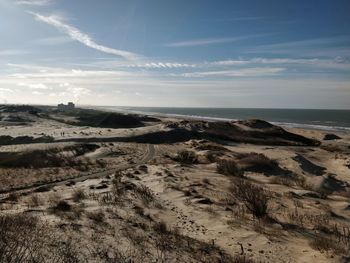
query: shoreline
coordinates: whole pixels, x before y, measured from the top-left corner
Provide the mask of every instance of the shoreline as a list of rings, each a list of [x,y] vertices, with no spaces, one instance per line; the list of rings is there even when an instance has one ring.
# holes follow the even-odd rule
[[[188,252],[187,245],[197,243],[205,250],[215,242],[220,255],[234,256],[241,253],[241,247],[234,244],[242,244],[249,258],[256,258],[260,262],[343,262],[344,252],[330,256],[313,245],[318,239],[326,237],[332,240],[346,240],[335,244],[335,249],[341,248],[348,253],[347,232],[333,233],[334,229],[349,229],[350,215],[350,135],[325,137],[326,131],[296,128],[282,129],[262,120],[230,121],[198,121],[192,116],[180,116],[156,115],[126,111],[122,114],[110,109],[88,109],[80,108],[73,111],[57,111],[56,107],[38,108],[21,108],[3,107],[0,134],[3,144],[0,148],[0,204],[3,213],[13,220],[31,215],[39,222],[45,223],[48,233],[84,241],[88,248],[117,248],[123,251],[142,239],[152,251],[158,251],[153,237],[159,238],[159,234],[171,234],[172,229],[176,229],[176,239],[172,245],[178,250],[180,242],[187,248],[168,255],[174,258]],[[244,192],[259,194],[252,200],[263,200],[263,213],[274,220],[256,220],[261,210],[250,210],[244,198]],[[197,261],[189,260],[198,249],[192,248],[186,258],[181,258],[179,262]],[[97,254],[86,254],[90,261],[103,262]],[[72,231],[57,226],[67,226],[74,224]],[[170,230],[160,232],[159,224]],[[173,242],[166,235],[165,242]],[[110,238],[119,233],[118,239]],[[95,239],[97,233],[101,239]]]
[[[133,114],[149,116],[161,118],[177,119],[188,120],[192,120],[215,121],[233,121],[244,120],[246,119],[225,118],[204,116],[192,115],[177,114],[167,113],[151,112],[139,111],[124,109],[119,108],[119,109],[115,108],[100,106],[94,107],[83,107],[81,108],[99,110],[109,112],[114,112],[128,114]],[[302,129],[315,131],[328,132],[335,132],[345,134],[350,134],[350,127],[320,125],[314,124],[286,122],[272,121],[265,119],[261,119],[275,125],[280,126],[284,128],[291,129]]]

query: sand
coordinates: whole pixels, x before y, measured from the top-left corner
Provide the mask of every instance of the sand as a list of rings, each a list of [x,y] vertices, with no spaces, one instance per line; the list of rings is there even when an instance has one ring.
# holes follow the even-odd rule
[[[0,135],[39,137],[43,135],[52,136],[56,142],[0,146],[0,153],[21,153],[36,150],[45,151],[88,143],[96,144],[99,148],[79,155],[74,151],[69,153],[70,158],[81,160],[79,166],[24,167],[4,167],[0,160],[1,193],[0,198],[0,216],[9,215],[15,216],[22,213],[37,217],[49,227],[47,231],[64,239],[71,238],[76,243],[69,248],[89,262],[112,262],[122,255],[137,262],[244,262],[235,260],[244,257],[259,262],[343,262],[349,258],[350,226],[350,134],[335,132],[342,139],[327,141],[322,140],[328,131],[295,129],[286,129],[287,131],[320,141],[320,145],[288,145],[280,141],[282,145],[246,143],[223,140],[208,141],[195,137],[188,141],[156,144],[152,143],[123,142],[118,138],[128,138],[172,130],[175,122],[177,128],[182,120],[162,118],[158,123],[147,123],[144,127],[119,129],[77,126],[20,112],[21,120],[30,118],[31,122],[23,123],[0,123]],[[268,192],[267,215],[259,219],[247,209],[246,202],[237,197],[233,189],[242,179]],[[218,173],[217,166],[219,159],[233,160],[242,171],[243,177]],[[181,150],[194,153],[196,161],[188,162],[178,157]],[[71,205],[67,211],[56,208],[61,200]],[[257,160],[251,153],[263,154],[266,158],[263,164]],[[277,173],[268,167],[273,161],[282,172]],[[167,230],[159,230],[159,224],[165,224]],[[244,124],[236,124],[241,128],[250,131]],[[77,191],[84,193],[82,198],[77,198]],[[219,157],[208,158],[212,153],[219,154]],[[85,137],[84,143],[78,140]],[[253,171],[249,167],[255,165]]]

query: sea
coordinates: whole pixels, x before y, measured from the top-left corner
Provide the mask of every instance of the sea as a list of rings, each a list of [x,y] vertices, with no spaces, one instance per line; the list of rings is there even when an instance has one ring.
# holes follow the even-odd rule
[[[271,123],[292,128],[303,128],[336,131],[350,132],[350,110],[309,109],[272,109],[250,108],[187,108],[165,107],[121,107],[107,106],[102,108],[106,110],[128,113],[146,114],[148,115],[186,118],[210,120],[231,120],[254,119],[260,119],[271,122]]]

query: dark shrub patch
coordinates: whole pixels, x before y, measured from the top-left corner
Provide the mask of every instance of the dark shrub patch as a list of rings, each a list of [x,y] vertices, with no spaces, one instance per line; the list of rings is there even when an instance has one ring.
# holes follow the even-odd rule
[[[243,173],[240,168],[237,164],[235,160],[231,159],[219,159],[217,163],[217,171],[222,174],[231,176],[235,176],[242,177],[243,175]]]

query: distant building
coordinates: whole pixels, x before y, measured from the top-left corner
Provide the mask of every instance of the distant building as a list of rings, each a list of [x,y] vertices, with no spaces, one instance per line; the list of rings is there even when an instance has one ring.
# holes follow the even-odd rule
[[[62,103],[58,104],[57,109],[58,107],[58,110],[62,111],[71,110],[75,109],[75,104],[72,102],[68,102],[68,104],[66,105]]]
[[[74,109],[75,108],[75,104],[72,102],[68,102],[68,106],[67,104],[68,109]]]

